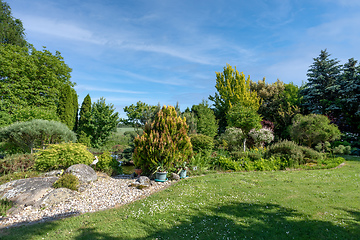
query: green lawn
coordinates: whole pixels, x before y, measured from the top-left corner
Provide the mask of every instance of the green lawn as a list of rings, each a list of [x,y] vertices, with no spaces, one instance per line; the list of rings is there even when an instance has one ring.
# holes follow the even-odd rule
[[[250,172],[214,174],[183,180],[163,191],[129,205],[123,207],[46,223],[1,230],[0,239],[140,239],[272,239],[360,239],[360,163],[359,158],[353,158],[339,169],[298,171],[258,172]]]
[[[117,128],[117,133],[120,133],[122,136],[124,133],[125,132],[130,132],[135,131],[135,129],[131,127],[120,127],[122,128]]]

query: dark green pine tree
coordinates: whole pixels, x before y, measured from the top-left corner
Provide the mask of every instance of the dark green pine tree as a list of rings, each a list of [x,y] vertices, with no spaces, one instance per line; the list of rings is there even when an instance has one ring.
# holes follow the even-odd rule
[[[345,130],[360,132],[360,129],[358,128],[360,120],[360,66],[357,61],[352,58],[342,67],[343,73],[341,77],[338,82],[338,87],[340,96],[339,98],[340,104],[342,111],[342,116],[345,117],[347,127],[348,126],[353,128]]]
[[[78,107],[73,104],[78,101],[73,98],[77,98],[75,90],[73,89],[68,85],[66,85],[62,90],[59,100],[59,103],[57,111],[59,117],[61,122],[67,125],[70,130],[74,129],[76,115],[75,110]]]
[[[304,87],[300,92],[303,97],[302,107],[303,107],[305,113],[312,113],[329,115],[334,113],[336,106],[334,102],[338,96],[338,93],[334,87],[335,84],[340,75],[340,67],[338,59],[330,59],[330,55],[325,48],[325,50],[321,50],[320,56],[314,59],[314,63],[310,67],[307,74],[308,78],[308,81]]]
[[[86,135],[87,136],[91,136],[92,127],[91,126],[91,105],[92,105],[90,96],[88,93],[84,99],[81,106],[80,111],[79,117],[79,121],[77,133],[79,136],[83,131]]]
[[[25,39],[25,35],[23,25],[21,21],[22,20],[16,19],[14,18],[11,13],[11,9],[9,5],[1,0],[0,1],[0,43],[15,45],[21,46],[22,47],[27,46],[27,42]]]
[[[209,105],[207,101],[203,100],[200,104],[192,106],[192,112],[194,113],[197,120],[197,133],[203,134],[209,136],[213,138],[217,135],[218,127],[218,123],[215,116],[214,111],[210,109]]]
[[[73,98],[72,96],[73,104],[73,115],[72,117],[74,122],[74,126],[72,130],[75,132],[77,132],[78,128],[78,119],[79,121],[78,116],[79,118],[78,114],[79,108],[78,100],[78,96],[75,90],[75,89],[72,88],[72,92]]]

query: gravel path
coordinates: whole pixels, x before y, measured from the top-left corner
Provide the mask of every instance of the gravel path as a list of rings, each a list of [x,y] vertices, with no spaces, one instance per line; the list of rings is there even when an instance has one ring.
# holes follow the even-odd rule
[[[115,177],[101,177],[96,181],[91,183],[89,187],[84,191],[70,198],[65,202],[42,209],[35,208],[31,206],[25,207],[17,213],[4,218],[0,218],[0,228],[15,226],[22,224],[28,224],[47,221],[72,216],[82,214],[88,212],[93,212],[123,205],[152,194],[171,185],[173,181],[169,181],[162,183],[151,181],[153,185],[149,188],[141,190],[130,186],[131,183],[136,181],[133,179],[129,179],[129,176],[120,175]]]

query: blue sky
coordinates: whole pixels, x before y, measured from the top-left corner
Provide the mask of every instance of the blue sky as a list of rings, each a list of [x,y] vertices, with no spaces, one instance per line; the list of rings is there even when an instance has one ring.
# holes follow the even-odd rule
[[[5,0],[12,9],[13,16],[22,20],[27,34],[27,40],[39,50],[44,46],[53,53],[60,51],[65,61],[72,69],[72,80],[76,85],[80,105],[88,92],[93,101],[105,96],[107,103],[112,103],[124,118],[123,107],[140,101],[153,105],[173,105],[179,102],[181,110],[199,103],[215,93],[215,72],[221,72],[227,63],[235,67],[254,81],[258,81],[264,77],[269,84],[279,79],[286,83],[293,82],[299,86],[307,79],[306,74],[315,57],[325,48],[343,64],[350,58],[360,59],[360,1],[356,0],[232,0],[126,0]]]

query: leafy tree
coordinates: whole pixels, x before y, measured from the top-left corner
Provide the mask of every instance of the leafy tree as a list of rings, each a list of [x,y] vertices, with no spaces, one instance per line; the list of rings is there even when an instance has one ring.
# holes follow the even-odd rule
[[[76,141],[76,134],[69,130],[67,126],[59,122],[54,121],[50,121],[38,119],[36,119],[26,122],[17,122],[5,127],[0,128],[0,139],[7,142],[12,143],[22,148],[25,152],[29,152],[33,153],[33,147],[42,147],[46,144],[59,143],[65,141],[65,142],[72,141]]]
[[[233,69],[228,63],[222,72],[216,72],[216,83],[215,87],[217,91],[214,96],[209,96],[209,100],[213,101],[215,109],[215,114],[219,122],[220,133],[224,131],[227,123],[226,120],[226,116],[229,110],[235,105],[240,105],[246,107],[251,107],[257,111],[261,105],[260,99],[255,91],[251,91],[250,86],[250,75],[247,79],[242,72],[240,74],[236,69]]]
[[[291,123],[291,119],[297,114],[301,112],[299,107],[300,103],[299,93],[299,88],[292,83],[286,84],[279,80],[271,84],[267,84],[264,79],[257,82],[251,82],[251,90],[257,92],[258,96],[262,99],[262,103],[258,111],[259,114],[265,119],[274,123],[274,130],[276,135],[280,138],[286,138],[288,134],[286,129]]]
[[[93,103],[91,110],[91,125],[92,129],[91,134],[92,137],[91,142],[93,147],[98,147],[103,145],[106,141],[112,132],[115,131],[119,122],[118,112],[115,112],[114,105],[105,103],[105,98],[101,97],[98,101]]]
[[[244,153],[246,150],[246,140],[250,131],[253,129],[259,130],[262,127],[260,123],[262,119],[255,109],[251,107],[247,107],[240,105],[236,105],[232,108],[231,108],[226,117],[227,118],[228,126],[231,127],[239,128],[241,129],[243,134],[244,134],[243,145]]]
[[[197,122],[197,133],[212,137],[213,138],[217,135],[218,125],[214,112],[210,107],[207,101],[203,100],[202,103],[201,103],[197,105],[193,105],[191,110],[195,115]]]
[[[290,128],[290,134],[292,139],[298,143],[310,147],[312,147],[320,143],[326,142],[326,141],[330,142],[340,138],[341,134],[338,128],[335,124],[330,124],[330,120],[326,116],[317,114],[313,114],[305,115],[306,116],[299,114],[294,117],[292,126]]]
[[[151,122],[154,118],[156,114],[160,109],[160,105],[156,106],[152,106],[140,101],[138,101],[135,106],[134,104],[133,104],[124,108],[124,112],[126,113],[128,118],[124,121],[128,124],[130,124],[136,129],[137,133],[139,129],[144,127],[146,123]]]
[[[339,77],[340,71],[340,67],[338,59],[330,59],[330,55],[326,50],[322,50],[318,58],[314,58],[314,63],[310,67],[307,74],[308,78],[308,81],[304,87],[300,92],[303,97],[302,105],[306,113],[328,114],[334,111],[334,106],[333,104],[337,96],[337,93],[333,87],[335,83]]]
[[[80,109],[79,124],[77,131],[77,132],[79,136],[82,132],[87,136],[91,136],[92,131],[91,120],[91,104],[92,106],[91,98],[89,94],[87,94],[83,101]]]
[[[22,47],[6,44],[0,44],[0,93],[2,97],[2,111],[12,114],[16,108],[29,106],[36,107],[45,107],[51,109],[57,109],[61,89],[67,85],[72,86],[75,84],[70,81],[70,74],[71,70],[64,62],[59,52],[53,55],[48,50],[38,51],[32,47],[29,51],[26,47]]]
[[[29,106],[25,107],[20,107],[14,110],[13,114],[11,116],[12,122],[24,122],[29,121],[35,119],[41,119],[51,121],[51,120],[55,121],[59,121],[60,120],[56,112],[52,109],[51,109],[44,107],[40,107]]]
[[[27,43],[25,39],[25,35],[23,25],[20,19],[16,19],[12,16],[10,7],[7,3],[0,0],[0,43],[7,44],[17,45],[22,47],[26,47]]]
[[[178,116],[174,107],[170,106],[166,107],[164,106],[157,114],[154,120],[151,124],[147,124],[145,128],[144,133],[141,137],[138,136],[134,141],[135,145],[135,149],[133,158],[135,165],[140,167],[145,172],[150,172],[155,170],[160,165],[166,168],[174,167],[174,165],[180,165],[191,157],[192,153],[192,146],[189,138],[187,134],[188,130],[185,120]]]

